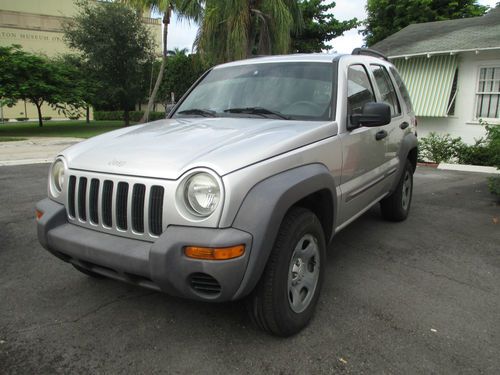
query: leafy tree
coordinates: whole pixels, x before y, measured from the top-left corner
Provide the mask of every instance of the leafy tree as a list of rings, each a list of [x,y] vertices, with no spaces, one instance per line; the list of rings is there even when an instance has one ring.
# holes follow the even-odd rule
[[[368,16],[364,24],[366,28],[360,32],[365,36],[366,45],[370,46],[384,39],[411,24],[472,17],[483,15],[489,8],[478,4],[477,0],[368,0],[366,7]]]
[[[4,104],[12,105],[19,100],[29,101],[37,107],[39,126],[43,126],[41,106],[45,103],[67,114],[82,106],[83,102],[83,92],[74,79],[73,71],[65,64],[57,60],[51,60],[43,56],[36,55],[23,51],[19,45],[0,47],[0,98]]]
[[[129,112],[134,109],[135,105],[143,96],[143,86],[142,81],[144,69],[150,66],[153,57],[154,43],[152,36],[142,21],[141,16],[130,8],[118,3],[96,3],[82,2],[78,13],[73,20],[65,25],[65,38],[69,46],[80,51],[85,62],[87,71],[93,71],[93,77],[102,84],[96,101],[103,100],[109,103],[114,103],[120,109],[124,111],[125,124],[128,125],[130,120]]]
[[[90,124],[89,109],[91,106],[98,107],[100,103],[99,99],[99,93],[102,92],[102,84],[94,77],[94,73],[88,66],[81,56],[72,54],[67,54],[59,57],[57,61],[65,67],[71,76],[71,83],[74,88],[73,93],[77,93],[86,111],[86,122]]]
[[[168,37],[168,31],[171,18],[173,12],[177,14],[178,17],[199,22],[203,9],[202,7],[203,1],[197,0],[120,0],[121,2],[129,4],[139,9],[146,9],[163,14],[163,51],[161,67],[160,67],[153,90],[149,98],[148,105],[141,122],[147,122],[148,120],[149,114],[155,102],[158,91],[160,87],[165,69],[165,66],[168,55],[167,41]]]
[[[252,55],[289,53],[291,43],[291,35],[298,32],[304,26],[297,0],[206,0],[204,13],[195,43],[200,53],[207,58],[215,62],[220,62],[236,60],[246,58]]]
[[[168,58],[165,72],[162,84],[160,88],[159,97],[163,99],[166,102],[170,102],[171,94],[174,93],[175,100],[179,100],[195,81],[207,70],[208,66],[203,63],[201,58],[197,55],[176,54]]]
[[[331,11],[336,6],[335,2],[326,3],[322,0],[303,0],[298,3],[304,20],[304,28],[299,34],[293,37],[292,44],[292,50],[298,52],[306,53],[319,52],[329,48],[325,43],[337,37],[342,36],[344,32],[360,25],[356,18],[345,21],[337,21]]]

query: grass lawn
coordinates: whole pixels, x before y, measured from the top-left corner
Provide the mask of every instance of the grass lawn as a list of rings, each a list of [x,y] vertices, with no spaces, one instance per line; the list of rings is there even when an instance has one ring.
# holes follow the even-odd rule
[[[15,137],[6,137],[0,136],[0,142],[5,142],[20,141],[25,140],[25,138]]]
[[[91,121],[89,125],[84,121],[46,121],[41,129],[38,125],[38,122],[18,122],[0,123],[0,141],[9,140],[13,140],[10,138],[45,137],[66,137],[87,138],[123,127],[123,121]]]

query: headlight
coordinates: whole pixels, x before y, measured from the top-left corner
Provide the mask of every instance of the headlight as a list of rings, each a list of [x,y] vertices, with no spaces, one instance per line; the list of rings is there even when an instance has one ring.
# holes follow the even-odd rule
[[[51,192],[56,198],[62,191],[64,186],[65,174],[65,170],[66,168],[64,163],[61,159],[57,159],[53,164],[51,168],[51,173],[50,175],[51,179],[50,184],[51,188]]]
[[[189,177],[184,186],[184,199],[186,206],[192,214],[202,217],[206,217],[213,213],[219,204],[221,193],[221,189],[219,184],[216,179],[209,174],[204,172],[200,172]]]

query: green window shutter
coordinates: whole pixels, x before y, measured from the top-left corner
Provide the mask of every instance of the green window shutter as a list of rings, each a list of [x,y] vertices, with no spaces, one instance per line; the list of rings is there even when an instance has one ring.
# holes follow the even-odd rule
[[[392,62],[397,68],[409,92],[417,116],[434,117],[446,117],[455,71],[457,68],[457,55],[440,55],[442,56],[420,57],[414,57],[407,60],[403,59],[398,59]]]

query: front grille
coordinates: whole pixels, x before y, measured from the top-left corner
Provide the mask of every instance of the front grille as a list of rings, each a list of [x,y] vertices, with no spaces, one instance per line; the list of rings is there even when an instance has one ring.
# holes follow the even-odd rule
[[[164,194],[166,189],[162,186],[122,181],[118,178],[113,181],[109,179],[77,175],[69,175],[67,210],[69,218],[79,224],[103,230],[115,230],[119,233],[127,232],[127,234],[140,235],[159,236],[163,231]]]

